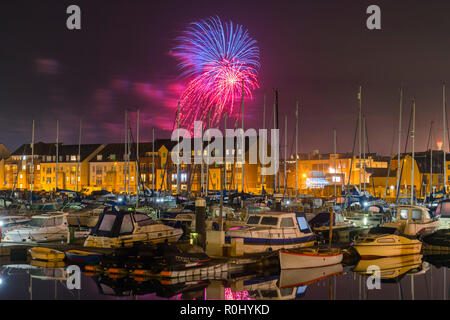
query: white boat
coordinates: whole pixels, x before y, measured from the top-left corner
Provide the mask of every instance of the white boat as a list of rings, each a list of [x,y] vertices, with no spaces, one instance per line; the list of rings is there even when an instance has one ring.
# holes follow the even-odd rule
[[[353,247],[362,258],[371,257],[386,257],[406,255],[416,254],[420,254],[422,246],[422,242],[416,239],[411,239],[406,237],[393,234],[384,234],[379,235],[370,235],[358,238],[353,245]]]
[[[174,242],[178,241],[183,234],[182,230],[165,225],[160,222],[154,220],[144,214],[123,210],[118,210],[115,206],[107,209],[100,215],[97,225],[92,230],[84,244],[85,247],[110,248],[114,248],[132,246],[137,243],[153,243]]]
[[[402,205],[396,207],[395,212],[395,218],[393,222],[382,223],[382,227],[396,228],[401,234],[409,236],[415,236],[420,235],[422,236],[430,234],[436,231],[439,227],[440,223],[438,218],[431,218],[429,213],[429,209],[420,206],[408,205]]]
[[[231,228],[226,232],[225,241],[230,243],[232,238],[242,238],[244,243],[244,253],[256,253],[261,252],[312,246],[316,239],[316,237],[309,226],[304,213],[276,212],[268,212],[249,215],[245,225]]]
[[[66,213],[60,213],[58,214],[45,214],[32,216],[29,222],[21,227],[8,231],[4,233],[2,241],[7,242],[42,242],[51,241],[66,240],[68,236],[69,232]]]
[[[281,269],[290,269],[309,268],[320,267],[337,264],[341,263],[343,258],[343,254],[340,250],[334,249],[325,249],[313,248],[309,249],[304,249],[280,250],[279,254],[280,264]]]

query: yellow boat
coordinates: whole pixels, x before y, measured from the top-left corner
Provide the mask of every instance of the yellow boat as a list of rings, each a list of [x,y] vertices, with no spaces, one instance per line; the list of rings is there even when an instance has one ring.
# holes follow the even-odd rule
[[[356,240],[353,246],[360,256],[364,258],[371,257],[388,257],[406,255],[420,254],[422,246],[422,243],[418,240],[392,234],[386,235],[370,235],[362,237]]]
[[[30,254],[33,259],[35,259],[45,261],[60,261],[64,260],[65,256],[65,253],[60,251],[48,248],[38,247],[34,247],[30,249],[29,250]]]

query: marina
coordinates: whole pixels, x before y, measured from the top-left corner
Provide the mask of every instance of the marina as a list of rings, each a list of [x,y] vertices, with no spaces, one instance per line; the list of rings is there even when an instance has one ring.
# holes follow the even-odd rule
[[[325,313],[366,316],[326,301],[378,300],[373,310],[381,314],[380,300],[430,300],[448,302],[450,293],[450,142],[447,101],[450,66],[447,56],[450,2],[425,3],[409,0],[408,5],[383,1],[378,4],[350,1],[246,1],[242,0],[182,2],[80,0],[74,4],[51,0],[46,5],[19,5],[7,0],[2,38],[5,55],[0,107],[0,300],[147,300],[143,310],[113,306],[97,310],[123,311],[125,316],[162,314],[166,319],[239,318],[278,319],[292,306],[297,317],[307,311],[325,317]],[[66,317],[68,313],[32,307],[33,318],[40,309],[47,315]],[[403,319],[416,306],[395,304]],[[302,300],[317,300],[316,304],[301,305]]]

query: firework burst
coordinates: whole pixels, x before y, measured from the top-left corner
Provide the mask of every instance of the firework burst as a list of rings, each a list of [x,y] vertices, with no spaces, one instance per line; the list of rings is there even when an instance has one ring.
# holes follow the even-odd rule
[[[238,105],[243,93],[245,97],[252,98],[252,91],[258,87],[259,51],[255,41],[241,25],[235,25],[231,22],[223,24],[219,17],[212,17],[208,19],[193,23],[183,33],[177,40],[178,44],[173,50],[173,54],[179,61],[179,65],[182,71],[182,75],[188,79],[187,86],[180,98],[181,109],[180,116],[180,123],[182,127],[192,129],[194,120],[207,120],[209,113],[212,127],[217,124],[224,113],[231,117],[239,117]]]

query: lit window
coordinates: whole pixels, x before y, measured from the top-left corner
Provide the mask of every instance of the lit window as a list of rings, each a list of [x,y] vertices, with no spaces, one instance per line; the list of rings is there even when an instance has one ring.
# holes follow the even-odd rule
[[[75,155],[71,155],[70,160],[73,161],[77,161],[77,156]]]

